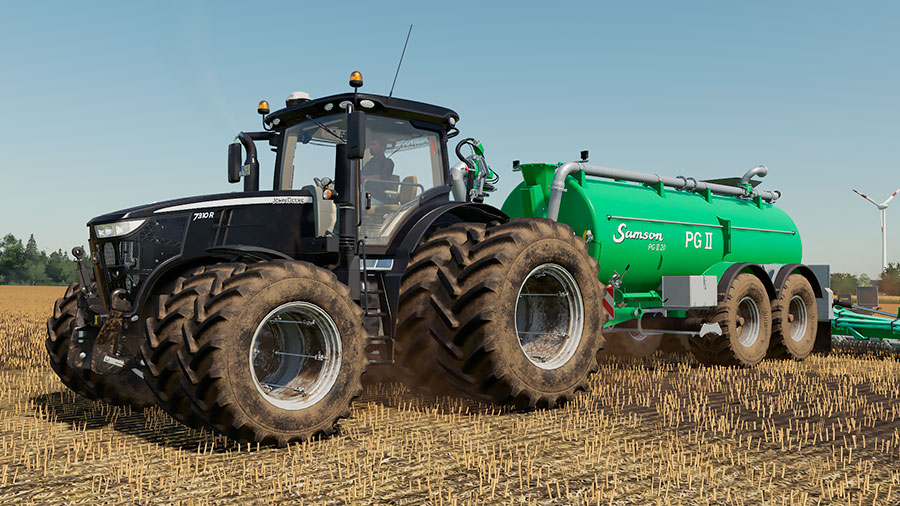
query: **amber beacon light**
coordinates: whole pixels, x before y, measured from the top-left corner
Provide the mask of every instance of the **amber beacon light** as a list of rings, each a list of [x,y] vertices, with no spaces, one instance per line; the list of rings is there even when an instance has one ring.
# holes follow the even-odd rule
[[[270,112],[269,103],[265,100],[261,100],[258,105],[257,112],[262,115],[266,115]]]
[[[353,71],[350,76],[349,83],[351,87],[356,88],[362,87],[363,83],[363,77],[359,71]]]

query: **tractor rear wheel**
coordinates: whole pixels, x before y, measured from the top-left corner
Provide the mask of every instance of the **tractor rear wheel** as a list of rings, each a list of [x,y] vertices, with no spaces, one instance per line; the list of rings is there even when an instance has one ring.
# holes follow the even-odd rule
[[[692,353],[701,363],[709,365],[739,365],[748,366],[757,364],[765,357],[770,343],[772,318],[770,301],[765,286],[754,274],[742,273],[736,277],[729,288],[724,300],[708,313],[708,321],[719,324],[722,330],[722,335],[690,336],[689,341]]]
[[[500,404],[513,404],[518,408],[552,407],[569,400],[576,391],[586,389],[589,374],[597,370],[596,354],[602,341],[603,313],[590,305],[601,298],[603,286],[597,278],[597,262],[588,254],[586,244],[565,225],[542,219],[517,219],[503,224],[469,230],[465,243],[453,242],[449,260],[438,266],[427,309],[421,318],[428,323],[428,336],[436,342],[432,346],[434,360],[421,368],[431,367],[429,383],[442,385],[476,398]]]
[[[158,315],[147,322],[148,337],[144,352],[153,386],[162,404],[176,419],[190,424],[200,422],[233,439],[285,446],[291,442],[333,432],[336,421],[349,415],[351,401],[362,393],[360,380],[367,363],[364,351],[366,335],[362,325],[362,310],[350,297],[349,288],[339,282],[333,273],[305,262],[277,260],[252,264],[234,263],[202,267],[176,281],[174,292],[161,296]]]
[[[394,377],[416,391],[427,394],[450,394],[457,393],[449,386],[438,362],[442,345],[432,332],[434,315],[443,313],[441,293],[448,294],[450,298],[458,296],[458,288],[454,286],[458,274],[465,267],[466,243],[483,238],[485,227],[482,223],[467,223],[453,225],[435,230],[423,239],[412,253],[407,269],[402,280],[399,300],[397,337],[394,342]]]
[[[55,302],[53,316],[48,319],[48,337],[45,344],[49,354],[51,367],[67,387],[82,396],[92,400],[101,400],[109,404],[123,406],[128,405],[135,409],[140,410],[154,403],[154,397],[141,377],[129,368],[113,375],[103,375],[97,374],[88,369],[76,369],[69,366],[68,359],[69,351],[73,347],[72,338],[78,318],[78,305],[77,301],[80,291],[79,283],[74,283],[68,287],[64,296]]]
[[[799,274],[791,274],[787,279],[778,297],[772,301],[772,338],[769,350],[769,356],[779,358],[791,357],[795,360],[801,360],[807,357],[813,349],[817,332],[817,306],[815,294],[809,281],[803,276]]]

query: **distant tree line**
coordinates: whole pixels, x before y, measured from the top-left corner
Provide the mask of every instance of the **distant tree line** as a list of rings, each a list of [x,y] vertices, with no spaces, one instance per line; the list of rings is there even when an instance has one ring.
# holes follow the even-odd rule
[[[858,286],[873,286],[873,281],[865,274],[855,275],[848,273],[832,273],[830,278],[831,282],[831,288],[834,293],[842,293],[855,294]],[[878,292],[883,295],[900,295],[900,262],[896,263],[889,263],[887,268],[883,270],[879,279],[874,281],[878,287]]]
[[[77,262],[69,257],[68,253],[60,249],[49,254],[39,249],[32,233],[26,244],[12,234],[7,234],[0,242],[0,284],[31,285],[67,285],[76,281]]]

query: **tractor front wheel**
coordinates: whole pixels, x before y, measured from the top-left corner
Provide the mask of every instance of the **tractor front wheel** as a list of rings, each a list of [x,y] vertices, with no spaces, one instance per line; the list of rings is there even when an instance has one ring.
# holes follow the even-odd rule
[[[331,434],[338,419],[348,416],[351,401],[362,393],[361,378],[367,363],[364,348],[366,339],[360,307],[352,301],[348,287],[340,283],[332,272],[305,262],[277,260],[252,264],[234,263],[203,267],[178,280],[174,292],[160,297],[160,317],[148,320],[148,338],[144,356],[149,363],[150,379],[164,407],[178,419],[190,424],[198,421],[233,439],[285,446],[291,441],[306,440],[320,434]]]

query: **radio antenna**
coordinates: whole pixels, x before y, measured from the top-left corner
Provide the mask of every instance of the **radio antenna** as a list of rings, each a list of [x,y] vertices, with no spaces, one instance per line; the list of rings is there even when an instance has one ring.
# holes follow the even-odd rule
[[[391,98],[402,63],[408,43],[413,25],[411,23],[409,29],[402,53],[398,65],[389,95],[389,99]]]

